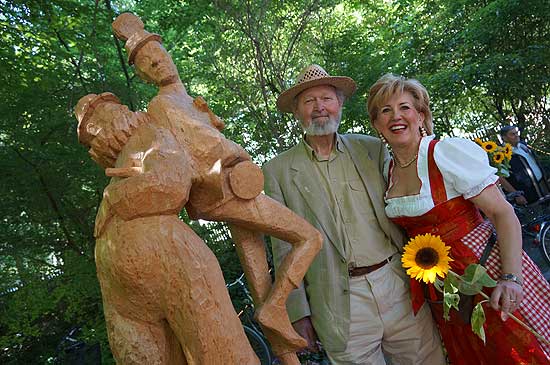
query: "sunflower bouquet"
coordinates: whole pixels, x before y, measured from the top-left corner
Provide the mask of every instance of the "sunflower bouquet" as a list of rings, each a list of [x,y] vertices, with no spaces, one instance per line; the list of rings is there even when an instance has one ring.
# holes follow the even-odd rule
[[[402,257],[402,264],[410,277],[428,284],[433,284],[436,290],[443,294],[443,315],[445,320],[449,320],[449,311],[453,308],[458,311],[461,298],[460,294],[469,295],[484,294],[482,291],[483,287],[494,287],[497,283],[486,272],[485,268],[478,264],[472,264],[467,267],[463,275],[459,275],[452,271],[449,263],[454,260],[449,256],[450,247],[445,245],[439,236],[428,234],[413,237],[405,247]],[[485,300],[478,302],[473,309],[470,320],[472,331],[476,334],[485,342],[485,335],[483,325],[485,321],[485,314],[482,305],[489,301],[486,295]]]
[[[445,320],[449,320],[449,311],[453,308],[458,311],[461,297],[480,294],[484,299],[478,302],[473,309],[470,320],[472,331],[485,342],[485,334],[484,330],[485,316],[483,305],[489,302],[489,298],[483,291],[483,287],[495,287],[497,282],[488,275],[485,268],[479,264],[470,264],[465,270],[464,275],[459,275],[451,270],[449,262],[454,261],[449,255],[450,247],[445,245],[439,236],[428,234],[418,235],[410,240],[404,248],[404,252],[401,259],[403,266],[411,278],[434,286],[436,290],[443,294],[443,315]],[[547,340],[512,314],[510,312],[509,317],[524,327],[545,343],[550,344]]]
[[[474,141],[481,146],[488,155],[490,165],[496,168],[498,176],[507,177],[509,176],[510,165],[510,161],[512,156],[512,148],[511,144],[507,143],[503,146],[498,146],[495,142],[491,141],[483,141],[477,137]]]

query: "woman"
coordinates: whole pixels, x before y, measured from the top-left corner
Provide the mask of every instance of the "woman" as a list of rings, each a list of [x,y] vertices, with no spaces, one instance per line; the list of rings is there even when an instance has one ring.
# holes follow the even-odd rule
[[[486,265],[489,275],[499,280],[495,289],[490,291],[490,306],[484,305],[486,316],[486,346],[471,330],[471,326],[463,320],[457,311],[452,310],[450,321],[443,320],[442,305],[435,303],[430,304],[452,364],[549,364],[550,347],[541,343],[529,332],[507,316],[512,312],[546,338],[550,338],[550,287],[536,266],[521,249],[521,228],[512,208],[505,200],[495,184],[498,179],[493,168],[489,165],[486,153],[472,141],[452,137],[438,142],[432,134],[432,119],[427,91],[418,81],[388,74],[379,79],[370,89],[367,108],[374,127],[392,150],[392,156],[384,170],[389,183],[385,197],[387,214],[396,223],[404,228],[410,237],[427,233],[438,235],[451,249],[451,268],[460,275],[469,264],[478,262],[495,227],[499,240],[489,253]],[[490,222],[483,220],[479,210],[483,212]],[[413,304],[415,296],[420,293],[413,290]]]

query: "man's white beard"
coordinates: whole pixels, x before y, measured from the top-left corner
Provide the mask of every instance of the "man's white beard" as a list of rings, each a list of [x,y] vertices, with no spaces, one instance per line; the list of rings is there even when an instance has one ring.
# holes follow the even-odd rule
[[[302,127],[306,135],[315,136],[329,135],[337,132],[341,119],[341,110],[335,119],[329,116],[328,122],[320,124],[312,120],[308,127],[304,127],[302,122]]]

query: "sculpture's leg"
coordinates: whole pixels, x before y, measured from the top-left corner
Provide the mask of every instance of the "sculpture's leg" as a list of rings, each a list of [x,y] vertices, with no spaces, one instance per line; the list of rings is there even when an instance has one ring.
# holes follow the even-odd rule
[[[252,295],[255,304],[259,309],[265,301],[271,289],[271,279],[267,262],[264,239],[262,234],[234,225],[230,225],[232,237],[236,243],[236,249]],[[262,326],[263,331],[271,345],[273,351],[277,356],[283,365],[300,365],[299,361],[295,353],[294,348],[288,348],[279,336]]]
[[[229,226],[233,238],[236,243],[236,250],[240,260],[241,265],[245,274],[255,304],[264,302],[268,295],[271,289],[271,278],[267,261],[265,244],[262,234],[231,224]]]
[[[154,323],[137,319],[132,319],[120,314],[119,312],[105,303],[105,312],[109,341],[111,349],[117,363],[128,365],[157,364],[187,364],[186,360],[179,342],[177,338],[166,321],[161,321]]]
[[[234,199],[213,211],[208,213],[205,219],[226,221],[236,226],[252,231],[265,233],[286,241],[292,245],[292,249],[278,268],[274,285],[268,296],[257,312],[257,318],[260,323],[275,334],[284,339],[287,348],[296,350],[307,346],[307,342],[295,332],[288,318],[286,310],[286,301],[290,292],[300,284],[309,266],[320,249],[322,244],[322,236],[308,222],[274,200],[262,194],[251,200]]]
[[[186,358],[190,364],[260,364],[249,344],[241,323],[234,309],[228,293],[220,266],[215,256],[204,242],[189,227],[178,220],[178,224],[165,225],[167,235],[174,243],[162,246],[160,254],[163,258],[164,286],[161,307],[172,329],[181,342]]]

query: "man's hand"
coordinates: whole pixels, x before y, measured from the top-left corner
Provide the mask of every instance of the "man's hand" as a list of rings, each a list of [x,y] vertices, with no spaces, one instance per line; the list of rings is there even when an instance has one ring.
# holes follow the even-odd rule
[[[515,203],[519,205],[526,205],[528,203],[524,195],[519,195],[514,198],[515,199]]]
[[[319,352],[318,338],[309,316],[303,318],[292,323],[293,326],[297,333],[307,340],[308,344],[306,349],[312,352]]]

